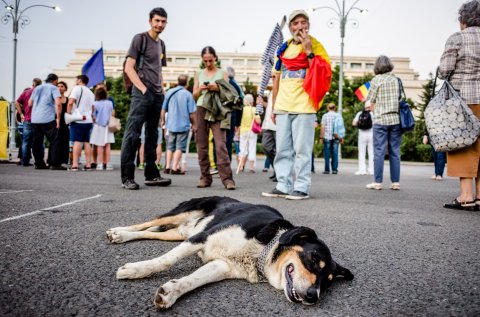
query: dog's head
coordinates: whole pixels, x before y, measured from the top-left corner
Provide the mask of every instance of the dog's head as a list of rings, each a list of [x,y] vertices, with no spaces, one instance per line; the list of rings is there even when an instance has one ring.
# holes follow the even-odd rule
[[[275,251],[271,262],[281,279],[280,283],[288,300],[292,302],[300,302],[306,305],[312,305],[318,302],[320,296],[320,292],[328,288],[336,278],[341,277],[347,280],[352,280],[354,277],[351,272],[334,261],[331,256],[330,251],[324,242],[320,240],[312,229],[305,227],[295,227],[282,234],[279,240],[279,246]]]

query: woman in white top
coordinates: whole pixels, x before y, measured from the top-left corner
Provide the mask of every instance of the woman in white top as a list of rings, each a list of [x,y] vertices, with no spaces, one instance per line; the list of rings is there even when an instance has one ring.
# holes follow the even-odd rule
[[[352,125],[356,127],[359,126],[358,133],[358,170],[354,175],[367,175],[365,174],[373,175],[374,170],[373,157],[374,157],[373,150],[373,131],[372,127],[373,121],[373,117],[371,111],[372,109],[370,101],[367,101],[363,111],[358,112],[353,120]],[[365,111],[370,117],[370,124],[366,126],[362,126],[359,122],[360,117],[364,110]],[[368,172],[366,166],[366,162],[365,158],[368,150]]]

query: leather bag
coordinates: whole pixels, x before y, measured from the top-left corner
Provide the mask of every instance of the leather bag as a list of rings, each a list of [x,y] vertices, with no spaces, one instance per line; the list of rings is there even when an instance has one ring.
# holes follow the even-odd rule
[[[117,118],[113,116],[111,116],[108,123],[108,130],[113,133],[117,132],[121,130],[121,123],[120,119]]]

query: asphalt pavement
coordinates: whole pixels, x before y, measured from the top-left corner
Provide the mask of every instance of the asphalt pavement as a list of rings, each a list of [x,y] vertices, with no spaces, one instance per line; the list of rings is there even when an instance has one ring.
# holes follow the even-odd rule
[[[389,190],[388,163],[385,169],[384,190],[378,191],[365,189],[365,185],[372,181],[372,176],[355,176],[356,161],[341,161],[338,175],[323,175],[323,161],[318,159],[312,181],[311,200],[297,201],[261,197],[261,191],[274,189],[275,184],[268,179],[269,173],[262,173],[263,160],[257,161],[257,172],[236,175],[237,191],[226,191],[217,177],[211,188],[196,189],[200,171],[193,155],[189,159],[189,169],[186,175],[170,175],[173,181],[171,187],[144,187],[142,171],[137,170],[136,178],[142,188],[136,192],[121,189],[118,156],[114,155],[115,171],[72,172],[43,170],[0,163],[0,316],[274,316],[480,316],[480,212],[467,212],[443,209],[443,203],[453,199],[458,192],[458,180],[447,177],[444,181],[432,181],[433,165],[402,163],[400,191]],[[160,313],[154,309],[153,299],[156,289],[168,280],[184,276],[194,271],[201,264],[197,257],[187,258],[167,271],[139,280],[115,280],[116,269],[126,263],[154,258],[176,246],[176,242],[138,241],[117,245],[110,244],[105,235],[107,229],[146,221],[191,198],[212,195],[226,195],[246,202],[266,204],[276,208],[293,224],[312,227],[329,247],[335,259],[355,274],[355,280],[336,282],[322,297],[318,305],[311,306],[289,303],[282,292],[265,283],[250,284],[242,280],[228,280],[202,287],[179,299],[171,309]]]

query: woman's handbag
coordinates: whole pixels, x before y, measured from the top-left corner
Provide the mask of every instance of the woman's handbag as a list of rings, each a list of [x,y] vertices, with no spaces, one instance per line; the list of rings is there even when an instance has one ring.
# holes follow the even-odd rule
[[[252,125],[251,131],[256,134],[258,134],[262,132],[262,129],[260,124],[255,121],[255,120],[254,118]]]
[[[414,117],[411,111],[410,106],[402,96],[402,92],[404,97],[405,95],[406,97],[404,90],[402,82],[399,77],[398,79],[397,77],[399,84],[399,108],[400,122],[403,133],[404,132],[412,131],[414,129],[415,121]]]
[[[108,130],[113,133],[117,132],[121,130],[121,123],[120,119],[117,118],[113,116],[111,116],[108,123]]]
[[[459,94],[451,84],[447,78],[438,92],[431,100],[428,104],[424,112],[425,121],[431,144],[437,152],[447,152],[459,150],[472,145],[476,141],[480,134],[480,123],[478,119]],[[435,90],[436,76],[433,91]]]

